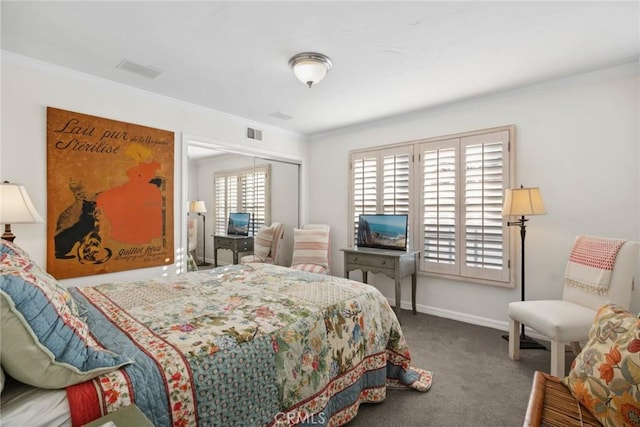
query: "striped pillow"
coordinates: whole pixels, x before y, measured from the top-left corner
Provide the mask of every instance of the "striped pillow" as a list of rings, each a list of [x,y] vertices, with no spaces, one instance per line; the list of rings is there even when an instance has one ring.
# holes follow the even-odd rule
[[[319,274],[327,274],[327,270],[328,271],[326,267],[315,264],[295,264],[290,267],[294,269],[307,272]]]
[[[265,261],[269,255],[271,250],[271,247],[275,232],[275,227],[271,226],[272,227],[263,227],[259,230],[254,239],[254,255],[260,259],[261,261]]]
[[[328,268],[329,262],[328,257],[329,231],[321,229],[294,229],[294,244],[292,261],[292,265],[303,264],[316,264]]]

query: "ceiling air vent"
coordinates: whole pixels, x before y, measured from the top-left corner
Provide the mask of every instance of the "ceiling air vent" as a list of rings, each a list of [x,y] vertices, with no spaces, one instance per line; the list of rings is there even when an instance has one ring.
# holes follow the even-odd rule
[[[249,127],[247,127],[247,138],[259,141],[262,141],[262,131],[260,130]]]
[[[149,66],[142,65],[131,61],[125,58],[115,67],[118,68],[129,71],[148,78],[153,79],[157,77],[165,71]]]

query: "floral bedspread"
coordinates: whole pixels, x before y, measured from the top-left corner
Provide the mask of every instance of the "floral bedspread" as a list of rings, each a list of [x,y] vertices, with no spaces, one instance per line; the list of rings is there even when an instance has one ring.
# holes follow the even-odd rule
[[[161,280],[118,283],[71,289],[74,298],[85,314],[93,335],[105,347],[135,360],[133,364],[67,389],[74,424],[79,425],[135,402],[156,427],[167,426],[341,425],[354,418],[361,402],[376,402],[385,399],[386,385],[390,381],[425,391],[431,386],[431,372],[410,367],[410,353],[393,310],[377,289],[364,284],[336,277],[318,275],[265,264],[251,264],[216,268],[212,270],[184,274]]]

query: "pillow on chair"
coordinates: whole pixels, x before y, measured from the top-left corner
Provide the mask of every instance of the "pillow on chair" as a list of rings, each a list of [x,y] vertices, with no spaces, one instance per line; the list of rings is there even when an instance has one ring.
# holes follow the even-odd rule
[[[263,227],[259,230],[254,239],[254,255],[260,259],[261,261],[265,261],[268,256],[269,256],[275,232],[275,227],[271,226],[272,227]]]
[[[640,417],[640,404],[637,398],[637,390],[640,383],[640,319],[635,315],[614,304],[606,304],[599,309],[589,333],[589,340],[581,352],[573,362],[569,375],[563,379],[563,383],[567,386],[575,398],[579,401],[605,426],[637,425],[637,421]]]
[[[320,229],[294,229],[294,244],[292,260],[292,268],[294,268],[306,271],[323,272],[328,269],[329,265],[328,253],[329,241],[329,231]]]

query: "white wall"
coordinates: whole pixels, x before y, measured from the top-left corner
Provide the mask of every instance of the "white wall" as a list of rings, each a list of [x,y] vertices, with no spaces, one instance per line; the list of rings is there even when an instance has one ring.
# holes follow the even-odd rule
[[[174,231],[177,252],[186,245],[186,184],[183,188],[183,134],[200,135],[209,140],[219,141],[229,146],[237,145],[244,150],[255,149],[286,157],[305,159],[306,147],[305,137],[295,133],[263,125],[257,126],[263,130],[263,141],[257,142],[245,139],[245,126],[256,126],[252,122],[223,113],[214,111],[49,65],[2,51],[1,78],[2,123],[0,149],[0,179],[25,184],[36,207],[42,216],[46,217],[46,107],[51,106],[72,111],[174,131],[176,135],[175,148],[175,194],[174,209],[176,221]],[[46,266],[46,228],[44,224],[12,225],[17,238],[16,243],[26,249],[39,264]],[[144,279],[177,272],[175,266],[167,272],[160,267],[65,280],[67,285],[84,285],[124,280]]]
[[[562,290],[562,279],[568,254],[576,235],[583,234],[640,240],[640,205],[639,146],[638,63],[565,79],[384,121],[371,123],[314,139],[309,148],[309,157],[314,160],[309,166],[309,222],[325,222],[332,225],[333,253],[332,272],[339,274],[343,271],[343,254],[338,250],[347,244],[348,164],[349,150],[512,124],[516,126],[516,185],[539,186],[549,215],[531,217],[527,227],[526,250],[526,290],[528,299],[560,298]],[[417,301],[420,311],[505,329],[507,320],[506,307],[509,302],[520,299],[520,287],[508,289],[421,276],[418,281]],[[391,301],[394,297],[391,279],[374,276],[369,282],[377,285]],[[410,307],[410,280],[404,279],[402,291],[403,307]],[[637,288],[633,294],[632,309],[640,312],[640,292]],[[513,240],[519,249],[519,235]]]

